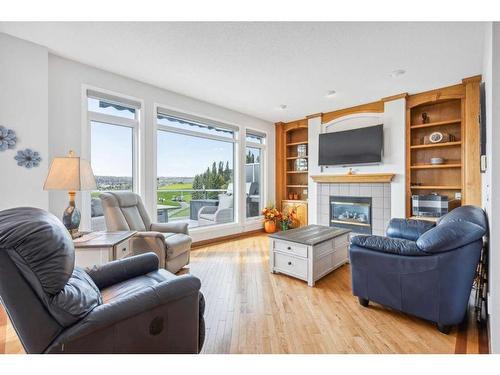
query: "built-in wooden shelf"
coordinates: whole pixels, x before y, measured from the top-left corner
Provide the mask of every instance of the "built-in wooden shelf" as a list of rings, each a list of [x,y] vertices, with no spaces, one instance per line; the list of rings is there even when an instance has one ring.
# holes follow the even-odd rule
[[[412,129],[419,129],[432,127],[436,127],[454,124],[459,123],[461,123],[461,119],[454,119],[450,120],[436,122],[434,122],[423,124],[419,124],[413,125],[409,128]]]
[[[450,142],[431,144],[417,145],[413,145],[409,147],[412,149],[420,149],[433,148],[446,147],[459,146],[463,143],[460,141],[455,141],[454,142]]]
[[[386,183],[391,182],[395,175],[396,174],[390,173],[379,173],[375,174],[365,174],[325,175],[316,175],[311,177],[315,182],[322,183]]]
[[[287,185],[287,187],[296,188],[306,188],[309,186],[307,185]]]
[[[286,145],[287,147],[301,145],[307,145],[308,143],[308,141],[302,141],[300,142],[295,142],[287,143]]]
[[[288,160],[302,159],[306,159],[309,157],[307,156],[294,156],[290,157],[285,158]]]
[[[456,168],[460,168],[463,166],[459,163],[453,163],[448,164],[431,164],[413,165],[409,168],[415,170],[420,169],[437,169]]]
[[[462,187],[458,185],[456,186],[450,185],[452,186],[447,186],[441,185],[437,186],[425,185],[415,185],[411,186],[411,189],[428,190],[461,190]]]
[[[306,174],[309,172],[307,171],[288,171],[285,173],[290,174]]]

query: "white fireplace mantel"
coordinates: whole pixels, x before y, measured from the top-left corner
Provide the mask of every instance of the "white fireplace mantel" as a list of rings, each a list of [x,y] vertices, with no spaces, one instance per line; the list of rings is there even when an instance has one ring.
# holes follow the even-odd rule
[[[315,175],[311,176],[312,180],[317,183],[388,183],[392,181],[395,175],[394,173],[373,173],[369,174],[357,173],[355,174],[341,174],[331,175],[327,174],[321,175]]]

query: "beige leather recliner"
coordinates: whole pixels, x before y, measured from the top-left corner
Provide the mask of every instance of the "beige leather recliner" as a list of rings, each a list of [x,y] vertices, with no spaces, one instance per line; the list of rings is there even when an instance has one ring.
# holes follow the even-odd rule
[[[131,249],[135,255],[142,253],[153,251],[157,254],[160,260],[160,267],[165,268],[172,273],[176,273],[189,262],[192,239],[188,234],[188,223],[152,223],[139,195],[132,192],[107,192],[100,194],[106,225],[108,231],[120,231],[135,230],[139,232],[131,239],[130,243]]]

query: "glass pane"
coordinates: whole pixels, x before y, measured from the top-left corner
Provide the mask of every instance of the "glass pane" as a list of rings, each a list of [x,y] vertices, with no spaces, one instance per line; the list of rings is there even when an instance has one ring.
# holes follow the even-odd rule
[[[234,131],[222,128],[199,123],[174,117],[161,114],[158,114],[157,118],[159,124],[168,126],[173,127],[179,129],[193,131],[205,134],[218,135],[216,136],[226,137],[231,139],[234,138]]]
[[[246,150],[245,176],[246,186],[246,216],[247,218],[260,216],[262,207],[261,188],[261,172],[262,150],[258,148],[247,147]]]
[[[99,197],[100,192],[114,190],[129,191],[133,191],[133,130],[132,128],[97,122],[91,122],[91,164],[96,179],[97,187],[97,191],[91,192],[91,230],[105,230],[104,218]]]
[[[136,109],[115,103],[110,102],[93,98],[88,98],[88,110],[94,112],[126,118],[131,119],[136,119]]]
[[[228,223],[234,221],[233,169],[234,161],[234,144],[229,142],[208,139],[164,131],[158,131],[157,136],[157,207],[158,221],[163,222],[181,221],[188,223],[191,228],[196,227]]]
[[[264,144],[265,137],[257,135],[251,134],[252,133],[247,133],[246,136],[246,142],[250,142],[255,143]]]

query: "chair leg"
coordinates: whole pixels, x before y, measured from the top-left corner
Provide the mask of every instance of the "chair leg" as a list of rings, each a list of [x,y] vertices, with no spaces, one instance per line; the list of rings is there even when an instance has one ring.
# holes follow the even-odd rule
[[[442,333],[445,334],[449,334],[452,328],[452,326],[450,325],[446,325],[438,323],[437,326],[438,330]]]
[[[362,305],[364,307],[368,307],[369,305],[369,300],[364,298],[358,297],[358,300],[361,306]]]

